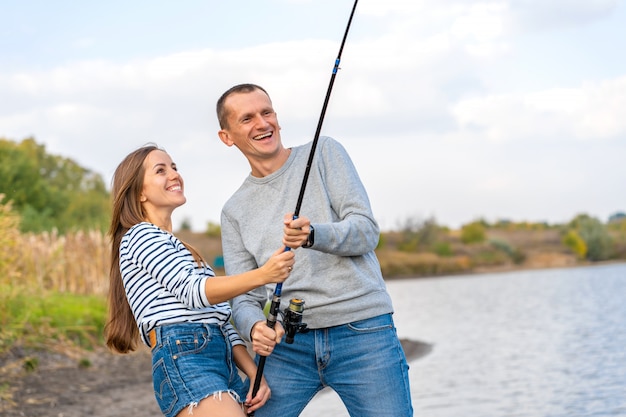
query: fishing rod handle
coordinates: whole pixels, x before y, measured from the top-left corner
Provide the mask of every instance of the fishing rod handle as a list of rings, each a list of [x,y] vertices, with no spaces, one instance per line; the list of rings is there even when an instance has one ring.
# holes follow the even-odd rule
[[[280,290],[277,292],[275,289],[266,323],[269,328],[274,329],[277,320],[278,314],[280,307]],[[253,388],[252,397],[254,398],[258,392],[262,379],[263,372],[266,359],[266,356],[260,356],[254,383]],[[278,291],[278,286],[282,284],[278,283],[276,288]]]

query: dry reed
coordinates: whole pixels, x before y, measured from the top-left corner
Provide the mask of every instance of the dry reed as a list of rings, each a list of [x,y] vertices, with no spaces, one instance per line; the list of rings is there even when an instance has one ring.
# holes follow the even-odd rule
[[[50,290],[85,295],[106,295],[108,290],[109,244],[108,239],[103,233],[96,231],[87,232],[80,231],[63,235],[54,232],[49,232],[38,234],[20,234],[17,238],[18,242],[15,246],[15,258],[11,268],[13,272],[10,284],[29,287],[35,290]]]

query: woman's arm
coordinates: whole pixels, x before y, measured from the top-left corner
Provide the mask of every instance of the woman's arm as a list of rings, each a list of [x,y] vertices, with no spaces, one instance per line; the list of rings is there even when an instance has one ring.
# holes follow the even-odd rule
[[[265,264],[258,268],[241,274],[221,277],[210,277],[196,272],[196,264],[192,261],[190,252],[176,247],[167,233],[155,226],[147,223],[142,223],[131,228],[128,235],[123,238],[120,253],[121,260],[128,262],[135,266],[137,270],[147,271],[157,282],[168,290],[182,303],[192,308],[202,308],[207,306],[207,302],[212,305],[227,301],[234,297],[266,284],[282,282],[289,276],[290,270],[294,263],[294,253],[280,248],[271,256]]]
[[[245,345],[233,345],[233,355],[235,363],[240,370],[246,374],[250,381],[250,388],[245,403],[248,408],[248,412],[252,412],[263,406],[270,397],[271,393],[270,389],[264,377],[262,379],[256,397],[252,398],[253,385],[256,378],[257,367],[254,361],[248,352]]]
[[[205,290],[207,298],[211,304],[217,304],[231,299],[266,284],[282,282],[286,280],[293,266],[295,254],[291,251],[286,251],[282,248],[275,252],[269,260],[259,268],[240,274],[228,276],[214,277],[207,280],[205,284]]]

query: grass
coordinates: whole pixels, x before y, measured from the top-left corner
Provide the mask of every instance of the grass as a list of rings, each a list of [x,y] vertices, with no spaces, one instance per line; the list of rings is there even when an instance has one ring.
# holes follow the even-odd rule
[[[85,349],[91,349],[103,343],[102,331],[106,315],[106,299],[102,296],[82,295],[49,291],[33,291],[23,286],[0,286],[0,303],[3,307],[0,311],[0,352],[4,351],[17,344],[29,347],[46,347],[57,344],[67,344]]]

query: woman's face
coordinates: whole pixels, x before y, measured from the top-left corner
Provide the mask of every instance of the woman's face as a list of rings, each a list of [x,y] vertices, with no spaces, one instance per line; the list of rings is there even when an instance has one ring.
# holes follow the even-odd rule
[[[165,151],[155,150],[148,154],[143,164],[144,170],[143,188],[141,193],[140,200],[149,218],[151,213],[161,212],[165,211],[171,213],[176,208],[182,205],[187,201],[184,195],[184,183],[181,175],[178,173],[176,165]]]

